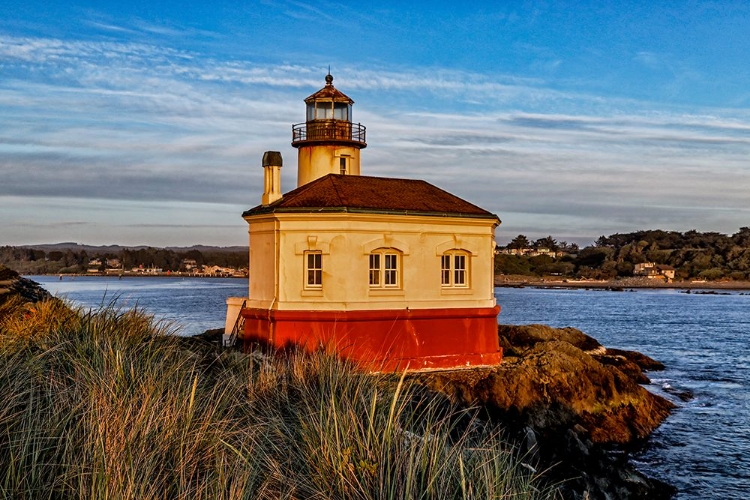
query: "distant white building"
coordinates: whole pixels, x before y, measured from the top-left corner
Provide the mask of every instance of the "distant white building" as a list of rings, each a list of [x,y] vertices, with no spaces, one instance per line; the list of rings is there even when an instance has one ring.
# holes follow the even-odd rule
[[[557,258],[566,255],[566,253],[561,251],[554,251],[544,247],[537,248],[524,248],[520,249],[512,248],[508,248],[496,250],[496,253],[531,257],[545,255],[553,258]]]
[[[197,269],[198,267],[196,260],[190,259],[183,259],[182,262],[182,267],[187,271],[192,271]]]
[[[675,268],[668,265],[657,264],[652,262],[645,263],[640,263],[635,265],[634,270],[634,276],[643,276],[649,278],[649,279],[662,278],[669,282],[673,280],[675,276]]]
[[[210,266],[204,265],[202,268],[202,274],[206,276],[222,276],[224,277],[231,276],[237,271],[233,268],[224,267],[213,265],[215,266]]]
[[[98,258],[94,258],[89,260],[88,266],[87,268],[87,272],[93,274],[99,273],[102,265],[102,260]]]
[[[106,259],[106,267],[110,269],[120,269],[122,268],[122,264],[120,260],[116,258],[112,258],[110,259]]]

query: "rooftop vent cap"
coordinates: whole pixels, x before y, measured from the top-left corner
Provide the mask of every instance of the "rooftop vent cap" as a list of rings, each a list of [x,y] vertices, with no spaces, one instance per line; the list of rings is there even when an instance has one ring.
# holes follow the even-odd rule
[[[262,163],[262,167],[275,166],[282,167],[283,163],[281,153],[277,151],[266,151],[263,156]]]

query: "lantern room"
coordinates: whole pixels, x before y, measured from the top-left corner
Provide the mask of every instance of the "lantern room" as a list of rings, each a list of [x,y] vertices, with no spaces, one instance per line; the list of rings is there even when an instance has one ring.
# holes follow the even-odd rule
[[[326,87],[317,93],[310,96],[305,100],[307,107],[307,122],[318,120],[338,120],[352,122],[352,105],[354,101],[333,87],[332,83],[334,78],[329,73],[326,77]]]
[[[360,150],[366,147],[365,128],[362,124],[352,122],[352,114],[353,100],[334,87],[332,74],[325,77],[325,87],[305,99],[306,107],[306,121],[292,126],[292,146],[298,149],[298,187],[331,173],[342,175],[360,175]]]

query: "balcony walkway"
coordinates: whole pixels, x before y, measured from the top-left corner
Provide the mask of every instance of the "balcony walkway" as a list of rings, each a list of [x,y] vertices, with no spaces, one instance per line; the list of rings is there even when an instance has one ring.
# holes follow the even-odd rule
[[[366,127],[358,123],[354,124],[349,122],[338,120],[318,120],[292,125],[293,136],[292,145],[296,147],[309,143],[316,142],[344,141],[353,143],[361,148],[366,147]]]

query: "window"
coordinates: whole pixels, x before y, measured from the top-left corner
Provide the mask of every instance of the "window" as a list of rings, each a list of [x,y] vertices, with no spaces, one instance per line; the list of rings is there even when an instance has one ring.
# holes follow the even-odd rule
[[[344,103],[336,102],[334,105],[334,114],[333,118],[339,120],[349,120],[349,107],[348,103]]]
[[[441,255],[441,283],[443,287],[468,287],[467,264],[467,253],[458,251],[451,251]]]
[[[380,263],[381,259],[381,254],[371,254],[369,257],[369,283],[371,287],[375,287],[380,286],[381,280],[380,281],[381,269]]]
[[[322,252],[305,252],[305,264],[306,288],[314,288],[312,289],[322,288]]]
[[[333,119],[333,102],[317,102],[316,107],[315,118],[319,120],[324,119]]]
[[[395,249],[379,249],[369,255],[369,284],[371,288],[400,288],[399,263],[400,255]]]
[[[444,287],[450,285],[451,279],[450,281],[451,273],[451,255],[441,255],[441,282]]]
[[[347,161],[346,157],[340,157],[340,174],[342,175],[346,175],[347,171]]]

